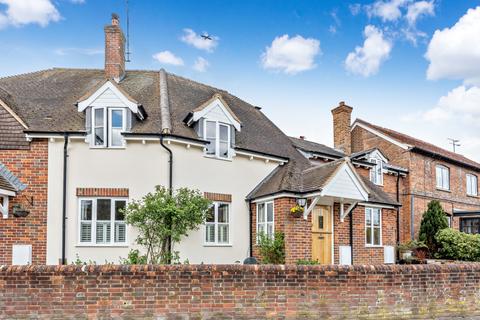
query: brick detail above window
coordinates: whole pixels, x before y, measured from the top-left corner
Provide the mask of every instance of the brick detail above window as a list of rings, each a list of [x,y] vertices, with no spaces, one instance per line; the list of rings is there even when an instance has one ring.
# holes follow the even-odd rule
[[[129,189],[127,188],[77,188],[76,191],[76,195],[80,197],[128,197],[129,195]]]
[[[209,200],[213,201],[226,202],[232,202],[232,195],[230,194],[224,194],[216,193],[204,192],[204,196]]]

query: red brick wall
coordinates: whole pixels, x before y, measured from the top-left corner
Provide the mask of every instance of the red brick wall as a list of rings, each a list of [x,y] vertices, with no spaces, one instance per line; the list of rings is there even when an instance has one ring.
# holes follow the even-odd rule
[[[35,264],[46,264],[47,200],[48,166],[48,142],[45,138],[41,140],[35,140],[30,143],[30,149],[22,150],[1,150],[0,155],[0,161],[8,167],[27,187],[24,191],[20,192],[16,197],[10,199],[9,218],[0,220],[0,238],[2,243],[0,246],[0,264],[12,264],[12,246],[15,244],[32,244],[32,262]],[[12,213],[14,204],[20,204],[31,213],[26,217],[14,217]],[[33,196],[34,205],[31,207],[28,201]]]
[[[350,246],[350,224],[351,214],[353,214],[353,264],[365,264],[372,265],[384,263],[384,247],[366,247],[365,224],[365,207],[361,206],[357,206],[349,216],[345,218],[343,223],[340,220],[340,209],[339,204],[334,204],[334,263],[339,264],[339,246]],[[382,245],[396,246],[396,210],[392,209],[382,209]]]
[[[267,318],[310,319],[356,319],[361,318],[380,319],[423,319],[461,317],[475,318],[480,315],[480,307],[477,296],[480,289],[480,264],[451,265],[388,266],[306,266],[181,265],[173,266],[52,266],[0,267],[0,314],[5,318],[92,318],[233,319],[263,319]]]

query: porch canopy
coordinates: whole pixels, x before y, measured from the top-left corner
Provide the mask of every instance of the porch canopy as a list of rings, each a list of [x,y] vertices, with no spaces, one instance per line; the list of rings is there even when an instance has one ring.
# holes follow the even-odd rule
[[[20,180],[11,172],[8,169],[4,164],[0,162],[0,212],[4,219],[8,218],[9,197],[13,197],[17,195],[17,193],[25,189],[27,186],[20,182]]]

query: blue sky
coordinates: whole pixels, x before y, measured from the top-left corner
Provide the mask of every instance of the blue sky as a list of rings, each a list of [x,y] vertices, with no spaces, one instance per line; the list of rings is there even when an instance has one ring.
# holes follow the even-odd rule
[[[130,0],[130,18],[131,62],[126,66],[131,69],[158,69],[163,67],[171,72],[225,89],[262,109],[285,133],[296,136],[303,135],[316,141],[332,145],[331,109],[343,100],[354,108],[354,116],[407,133],[450,149],[447,138],[453,137],[461,140],[460,152],[480,162],[480,137],[479,133],[480,104],[480,1],[446,0],[295,1],[150,1]],[[0,76],[10,75],[53,67],[103,68],[103,26],[109,23],[111,12],[118,13],[125,31],[125,0],[0,0],[0,41],[3,53],[0,62]],[[212,35],[213,41],[202,41],[197,37],[205,31]]]

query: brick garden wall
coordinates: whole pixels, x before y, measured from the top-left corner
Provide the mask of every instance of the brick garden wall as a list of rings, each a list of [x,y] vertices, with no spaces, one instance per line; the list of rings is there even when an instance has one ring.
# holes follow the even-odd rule
[[[252,266],[230,265],[128,266],[44,266],[0,267],[0,314],[5,318],[76,319],[80,318],[177,319],[261,319],[265,318],[346,319],[366,318],[375,319],[410,319],[462,316],[474,317],[480,315],[478,300],[480,289],[480,264],[463,265],[381,266]]]
[[[46,263],[47,207],[48,160],[48,141],[45,139],[39,139],[31,142],[29,148],[23,149],[0,150],[0,161],[24,183],[28,187],[14,197],[10,197],[9,206],[9,215],[7,219],[0,219],[0,264],[12,264],[12,246],[16,244],[24,245],[28,244],[32,245],[32,264],[42,264]],[[13,206],[19,204],[31,213],[26,217],[14,217],[13,212]],[[33,198],[33,206],[28,202]]]

